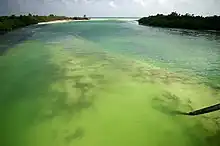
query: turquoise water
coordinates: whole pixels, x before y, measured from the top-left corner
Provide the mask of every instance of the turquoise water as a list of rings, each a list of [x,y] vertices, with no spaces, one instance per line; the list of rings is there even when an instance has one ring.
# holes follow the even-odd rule
[[[0,58],[0,119],[1,138],[0,145],[9,146],[67,146],[71,145],[78,146],[94,145],[99,146],[141,146],[146,145],[157,146],[161,145],[170,146],[219,146],[219,112],[212,113],[196,117],[189,117],[176,114],[176,111],[186,112],[214,104],[219,103],[220,99],[220,36],[218,32],[203,32],[184,30],[155,28],[140,26],[134,21],[105,20],[99,21],[93,21],[77,22],[33,26],[12,32],[0,37],[0,47],[3,54]]]

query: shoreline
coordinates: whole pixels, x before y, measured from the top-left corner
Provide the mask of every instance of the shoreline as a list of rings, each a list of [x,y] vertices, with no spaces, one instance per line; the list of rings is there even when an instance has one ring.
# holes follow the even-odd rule
[[[185,29],[192,30],[196,30],[215,31],[220,31],[220,20],[220,16],[215,16],[217,15],[211,16],[207,16],[207,17],[190,15],[190,14],[181,15],[175,12],[170,13],[172,14],[165,15],[161,14],[153,15],[154,16],[143,17],[138,20],[139,25],[156,27],[167,28]]]
[[[73,19],[65,20],[56,20],[52,21],[42,22],[37,23],[37,25],[52,24],[61,23],[74,22],[89,21],[104,21],[111,20],[126,21],[134,21],[137,19],[119,19],[109,18],[111,19],[105,18],[92,18],[90,19],[86,20],[88,19],[76,20],[71,20]]]
[[[85,17],[72,17],[60,16],[56,16],[52,14],[48,16],[42,16],[34,15],[28,14],[30,15],[25,16],[27,15],[14,16],[16,15],[8,16],[0,16],[1,23],[0,28],[0,34],[4,34],[8,32],[12,31],[16,29],[21,28],[32,25],[41,24],[46,24],[61,23],[73,21],[77,20],[81,20],[83,21],[91,19],[84,16]]]
[[[3,35],[7,33],[17,29],[27,27],[25,26],[36,25],[44,25],[51,24],[62,23],[75,22],[90,21],[112,21],[110,20],[119,21],[138,21],[135,19],[128,19],[118,18],[120,19],[114,18],[88,18],[84,19],[85,18],[81,19],[71,19],[59,20],[45,21],[36,23],[23,26],[22,27],[14,28],[10,30],[5,31],[4,29],[4,31],[0,30],[0,35]]]
[[[61,20],[47,21],[48,22],[44,21],[46,22],[41,22],[37,23],[37,25],[50,24],[61,23],[65,23],[74,21],[76,20],[72,20],[70,19],[68,20]],[[84,19],[83,21],[85,21]]]

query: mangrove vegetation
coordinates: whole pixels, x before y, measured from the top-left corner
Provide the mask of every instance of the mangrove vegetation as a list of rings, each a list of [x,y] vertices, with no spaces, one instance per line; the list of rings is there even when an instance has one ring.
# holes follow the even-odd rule
[[[15,29],[31,25],[40,23],[41,22],[45,22],[59,20],[87,20],[88,18],[86,16],[82,17],[72,17],[58,16],[51,14],[48,16],[41,16],[29,14],[30,15],[23,15],[17,16],[13,15],[9,16],[0,16],[0,34],[7,33],[5,32],[11,31]]]
[[[168,15],[158,14],[154,16],[144,17],[138,20],[139,24],[142,25],[152,26],[170,28],[180,28],[184,29],[203,30],[220,30],[220,16],[209,16],[205,17],[201,16],[196,16],[189,14],[181,15],[175,12],[172,12],[172,13]]]

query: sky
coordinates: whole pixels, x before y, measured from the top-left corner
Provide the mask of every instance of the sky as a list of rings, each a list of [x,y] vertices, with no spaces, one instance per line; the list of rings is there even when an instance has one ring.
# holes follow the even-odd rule
[[[84,14],[90,17],[114,16],[129,17],[139,17],[152,15],[160,13],[166,14],[170,13],[174,11],[181,14],[189,13],[192,14],[205,16],[210,15],[220,15],[220,0],[0,0],[0,15],[10,15],[15,14],[17,15],[30,13],[40,15],[46,15],[51,14],[67,16],[83,16]]]

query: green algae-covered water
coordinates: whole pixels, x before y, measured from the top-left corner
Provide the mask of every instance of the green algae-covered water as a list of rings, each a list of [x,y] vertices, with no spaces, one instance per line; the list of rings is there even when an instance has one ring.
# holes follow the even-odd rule
[[[0,46],[2,54],[0,60],[0,146],[147,146],[219,146],[220,128],[219,112],[193,117],[178,115],[177,112],[187,112],[220,102],[220,35],[216,32],[203,32],[184,30],[154,28],[137,25],[135,21],[122,21],[111,20],[107,21],[91,21],[44,25],[36,25],[9,33],[0,37]]]

